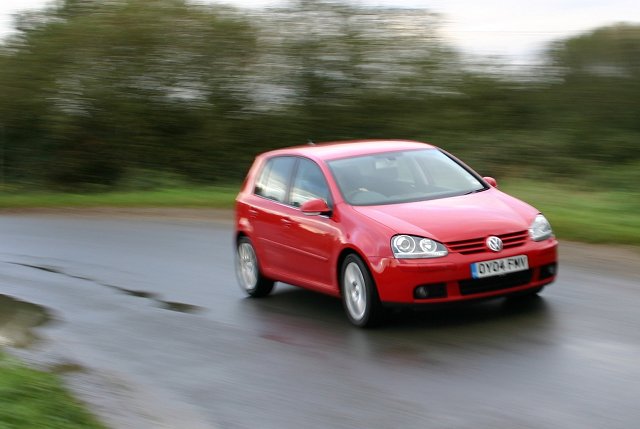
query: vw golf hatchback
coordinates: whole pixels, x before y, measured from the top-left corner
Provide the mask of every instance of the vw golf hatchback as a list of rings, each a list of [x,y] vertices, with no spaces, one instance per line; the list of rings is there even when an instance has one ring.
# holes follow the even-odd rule
[[[237,197],[235,218],[236,272],[240,287],[251,297],[268,296],[277,280],[341,298],[348,320],[358,327],[372,326],[379,322],[386,306],[394,304],[420,305],[504,296],[526,296],[536,294],[555,279],[557,268],[557,243],[548,220],[535,208],[498,190],[495,179],[482,177],[455,157],[432,145],[410,141],[380,141],[376,140],[329,143],[275,150],[257,156]]]

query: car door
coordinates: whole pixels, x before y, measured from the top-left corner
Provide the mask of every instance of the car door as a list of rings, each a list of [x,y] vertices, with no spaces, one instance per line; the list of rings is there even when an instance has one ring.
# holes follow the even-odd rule
[[[324,199],[331,208],[332,200],[327,182],[321,169],[313,160],[301,157],[298,161],[289,190],[288,204],[289,204],[288,216],[284,221],[284,229],[282,238],[287,254],[288,269],[296,282],[307,286],[324,290],[332,287],[335,274],[332,264],[332,256],[336,249],[339,235],[339,230],[335,221],[329,215],[306,215],[299,209],[303,203],[312,199]]]
[[[248,215],[252,226],[254,240],[259,259],[265,273],[279,277],[281,273],[286,273],[288,266],[287,254],[289,253],[283,240],[283,233],[289,225],[290,212],[291,208],[287,204],[290,182],[298,158],[290,156],[279,156],[268,159],[258,174]]]

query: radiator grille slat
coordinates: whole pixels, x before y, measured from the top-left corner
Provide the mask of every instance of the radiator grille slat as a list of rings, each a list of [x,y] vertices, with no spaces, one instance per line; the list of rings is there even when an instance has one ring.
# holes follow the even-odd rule
[[[480,253],[486,252],[488,250],[485,243],[486,237],[481,237],[472,239],[449,242],[445,244],[450,251],[459,253],[464,255]],[[498,237],[503,241],[503,248],[505,249],[514,248],[523,245],[529,237],[527,230],[523,230],[512,233],[496,235]]]

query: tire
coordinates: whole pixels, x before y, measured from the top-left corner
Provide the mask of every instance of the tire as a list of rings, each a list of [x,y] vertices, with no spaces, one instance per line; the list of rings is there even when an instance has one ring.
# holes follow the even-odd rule
[[[246,294],[252,297],[263,297],[268,295],[273,289],[275,282],[267,278],[261,273],[257,256],[251,240],[247,237],[240,237],[237,242],[235,262],[237,280],[240,287]]]
[[[367,267],[360,257],[354,254],[349,254],[342,263],[340,274],[341,297],[344,309],[349,320],[352,324],[358,327],[365,328],[373,327],[379,325],[382,320],[383,310],[378,294],[377,289]]]

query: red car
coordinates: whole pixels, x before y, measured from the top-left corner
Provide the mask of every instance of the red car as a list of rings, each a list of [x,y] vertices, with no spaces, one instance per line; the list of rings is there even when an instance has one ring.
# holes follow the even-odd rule
[[[366,327],[380,322],[385,306],[393,304],[430,304],[502,296],[531,296],[555,279],[557,268],[557,243],[548,220],[535,208],[498,190],[495,179],[479,175],[455,157],[434,146],[413,141],[373,140],[329,143],[270,151],[256,157],[236,200],[236,274],[241,287],[249,296],[260,297],[271,293],[276,280],[342,298],[347,317],[355,326]]]

